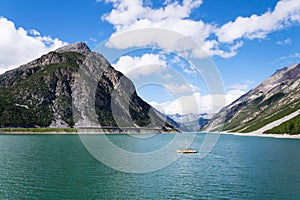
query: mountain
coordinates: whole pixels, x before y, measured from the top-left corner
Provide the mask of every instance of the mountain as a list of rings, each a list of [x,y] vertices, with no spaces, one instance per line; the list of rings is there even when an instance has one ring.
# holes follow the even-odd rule
[[[279,126],[288,126],[281,124],[286,121],[291,126],[299,126],[298,123],[300,104],[300,63],[276,71],[272,76],[250,91],[229,105],[225,107],[211,119],[208,125],[204,127],[204,130],[211,131],[217,131],[240,132],[246,133],[251,132],[260,133],[264,132],[267,133],[271,133],[273,129],[273,133],[281,133],[274,128],[278,127],[283,132],[290,133],[288,129]]]
[[[120,72],[115,70],[105,58],[101,54],[91,51],[85,43],[80,42],[75,44],[69,45],[58,49],[20,67],[0,75],[0,127],[71,127],[90,126],[115,127],[140,127],[160,129],[167,131],[174,129],[173,125],[178,125],[173,121],[165,117],[138,96],[132,82]]]
[[[209,121],[212,116],[213,115],[205,113],[201,114],[196,114],[191,113],[182,115],[178,114],[168,115],[168,117],[169,117],[179,124],[180,124],[182,130],[191,131],[197,131],[204,127]]]

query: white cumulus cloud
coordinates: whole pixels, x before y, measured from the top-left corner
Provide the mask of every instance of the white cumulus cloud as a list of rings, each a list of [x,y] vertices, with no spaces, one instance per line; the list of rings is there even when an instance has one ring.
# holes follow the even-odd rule
[[[115,68],[115,69],[123,73],[123,74],[128,75],[133,78],[136,78],[140,76],[146,76],[152,74],[160,74],[167,66],[166,61],[160,58],[160,55],[156,54],[144,54],[141,56],[135,56],[133,57],[128,55],[122,56],[118,59],[116,63],[111,65]]]
[[[202,0],[198,0],[194,1],[190,0],[176,1],[166,1],[162,7],[153,8],[150,3],[146,4],[141,0],[106,0],[107,3],[112,3],[113,8],[110,12],[103,15],[102,19],[108,22],[114,26],[115,30],[110,39],[109,44],[114,47],[119,48],[137,47],[144,46],[148,44],[156,44],[160,47],[175,51],[181,48],[193,48],[181,42],[178,38],[166,37],[158,33],[156,35],[152,33],[132,36],[124,34],[120,39],[114,36],[129,31],[150,28],[169,30],[181,34],[186,37],[194,39],[203,50],[207,53],[206,56],[220,56],[226,58],[234,56],[238,53],[238,49],[244,45],[242,39],[248,39],[252,40],[258,38],[262,39],[267,37],[269,33],[283,29],[296,24],[299,25],[300,19],[300,0],[284,0],[278,1],[274,9],[270,9],[261,15],[253,14],[250,16],[238,16],[235,20],[219,25],[212,23],[207,23],[202,20],[197,20],[191,19],[191,15],[194,10],[202,5]],[[196,56],[203,57],[203,53],[194,52]]]
[[[179,113],[177,114],[199,113],[197,114],[204,113],[216,113],[222,108],[227,105],[228,105],[245,93],[245,91],[243,90],[230,90],[225,94],[215,95],[217,94],[211,95],[202,95],[198,92],[193,93],[192,95],[179,97],[172,101],[171,101],[160,103],[154,101],[148,103],[161,112],[167,114],[174,114]]]
[[[168,90],[176,94],[181,94],[193,92],[199,91],[199,88],[197,86],[190,84],[186,83],[184,84],[177,85],[175,84],[165,84],[164,87]]]
[[[17,28],[13,22],[3,17],[0,17],[0,39],[1,37],[0,44],[0,74],[8,70],[12,69],[28,62],[50,51],[58,48],[68,44],[56,38],[52,38],[48,36],[42,36],[38,31],[34,30],[25,30],[24,28],[20,27]]]
[[[219,56],[225,58],[236,56],[238,51],[244,44],[244,40],[263,39],[267,38],[270,33],[300,24],[300,0],[284,0],[278,1],[275,7],[260,15],[254,13],[249,16],[239,16],[234,20],[223,24],[207,23],[200,19],[195,20],[191,18],[191,14],[202,5],[203,0],[185,0],[181,1],[175,0],[166,0],[162,6],[158,7],[153,7],[151,3],[145,3],[141,0],[104,0],[113,5],[113,9],[101,18],[114,26],[115,31],[109,39],[107,46],[122,49],[134,47],[143,47],[147,45],[155,45],[171,52],[175,52],[185,57],[186,52],[192,52],[192,57],[201,58],[208,56]],[[162,103],[151,102],[152,106],[165,113],[170,114],[181,113],[214,113],[224,106],[230,103],[242,95],[248,89],[249,83],[232,85],[226,94],[222,95],[202,95],[194,87],[191,91],[191,86],[184,85],[173,87],[175,85],[169,85],[169,90],[176,90],[185,91],[188,87],[193,94],[179,97],[176,100]],[[141,66],[145,66],[141,71],[145,70],[146,74],[159,72],[159,70],[153,70],[147,67],[148,63],[146,59],[125,57],[117,63],[116,68],[121,70],[127,70],[132,69],[134,64]],[[187,68],[183,68],[184,73],[189,74],[193,74],[194,70]],[[281,44],[288,44],[292,41],[288,39]],[[160,65],[164,66],[164,64],[159,63],[157,58],[152,59]],[[196,41],[197,45],[189,40]],[[170,31],[178,34],[171,34]]]
[[[261,15],[254,14],[249,17],[242,17],[240,16],[235,19],[235,21],[224,24],[220,29],[216,31],[216,35],[217,35],[220,42],[225,42],[230,43],[238,39],[245,38],[252,40],[258,38],[266,38],[269,33],[282,29],[291,25],[294,23],[300,23],[300,0],[282,0],[277,3],[273,11],[268,10],[268,11]]]
[[[111,47],[120,48],[138,47],[156,43],[160,47],[165,48],[172,51],[185,50],[189,49],[194,51],[194,46],[189,44],[185,44],[184,38],[173,36],[167,33],[165,35],[158,31],[140,34],[137,31],[135,35],[126,34],[126,32],[134,30],[147,29],[147,28],[169,30],[188,38],[195,40],[200,47],[206,52],[204,56],[212,56],[217,55],[223,57],[230,57],[236,55],[237,48],[241,47],[242,43],[233,44],[224,50],[220,49],[218,41],[209,37],[216,31],[217,27],[213,24],[206,23],[201,20],[193,20],[189,18],[193,10],[201,6],[202,2],[201,0],[191,1],[193,0],[184,0],[181,4],[177,1],[166,1],[164,6],[158,8],[154,8],[143,4],[142,0],[108,0],[105,2],[109,2],[113,4],[113,9],[108,13],[102,16],[102,19],[114,25],[115,31],[112,35],[108,43]],[[203,52],[193,52],[198,57],[204,57]]]

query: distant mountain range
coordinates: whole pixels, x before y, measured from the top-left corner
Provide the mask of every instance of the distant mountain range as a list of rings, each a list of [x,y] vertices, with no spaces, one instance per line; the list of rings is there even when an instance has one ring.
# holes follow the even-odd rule
[[[275,133],[300,134],[300,63],[295,65],[278,70],[269,78],[229,105],[225,107],[210,120],[210,122],[202,129],[208,131],[223,131],[249,133],[249,132],[256,133]]]
[[[0,127],[72,127],[98,125],[105,127],[130,127],[141,128],[139,127],[160,129],[164,131],[174,130],[178,124],[165,116],[153,108],[139,97],[132,82],[120,72],[115,70],[105,58],[98,53],[91,51],[86,44],[80,42],[60,48],[24,65],[0,75]],[[94,109],[96,115],[90,116]],[[88,87],[94,84],[94,88]]]
[[[168,117],[169,117],[175,121],[180,125],[182,130],[193,131],[198,131],[202,128],[208,123],[212,116],[212,114],[202,113],[204,114],[196,114],[190,113],[188,114],[184,114],[182,115],[178,114],[168,115]]]

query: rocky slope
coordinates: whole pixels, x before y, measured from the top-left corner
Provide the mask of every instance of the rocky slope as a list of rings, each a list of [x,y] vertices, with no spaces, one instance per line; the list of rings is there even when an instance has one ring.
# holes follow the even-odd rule
[[[110,127],[141,127],[169,130],[173,129],[172,122],[175,126],[177,124],[171,120],[166,118],[160,113],[154,109],[137,95],[133,83],[121,73],[115,70],[102,55],[91,51],[86,44],[80,42],[60,48],[16,69],[9,71],[4,74],[0,75],[0,127],[62,127],[95,126]]]
[[[269,78],[231,104],[225,107],[217,114],[216,114],[205,128],[208,131],[218,131],[241,132],[253,132],[275,121],[295,112],[300,109],[300,63],[295,65],[278,70]]]

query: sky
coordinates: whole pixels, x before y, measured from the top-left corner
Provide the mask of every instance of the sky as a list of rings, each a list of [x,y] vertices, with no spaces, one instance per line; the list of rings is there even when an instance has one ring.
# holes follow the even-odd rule
[[[270,0],[266,1],[256,0],[249,1],[241,0],[151,0],[66,0],[62,1],[54,0],[48,1],[26,0],[1,0],[0,5],[0,73],[15,68],[59,47],[81,41],[87,43],[90,48],[106,56],[106,48],[114,48],[123,52],[110,61],[115,68],[128,76],[134,83],[140,96],[157,109],[167,114],[204,113],[214,113],[266,79],[278,69],[300,62],[300,0]]]

